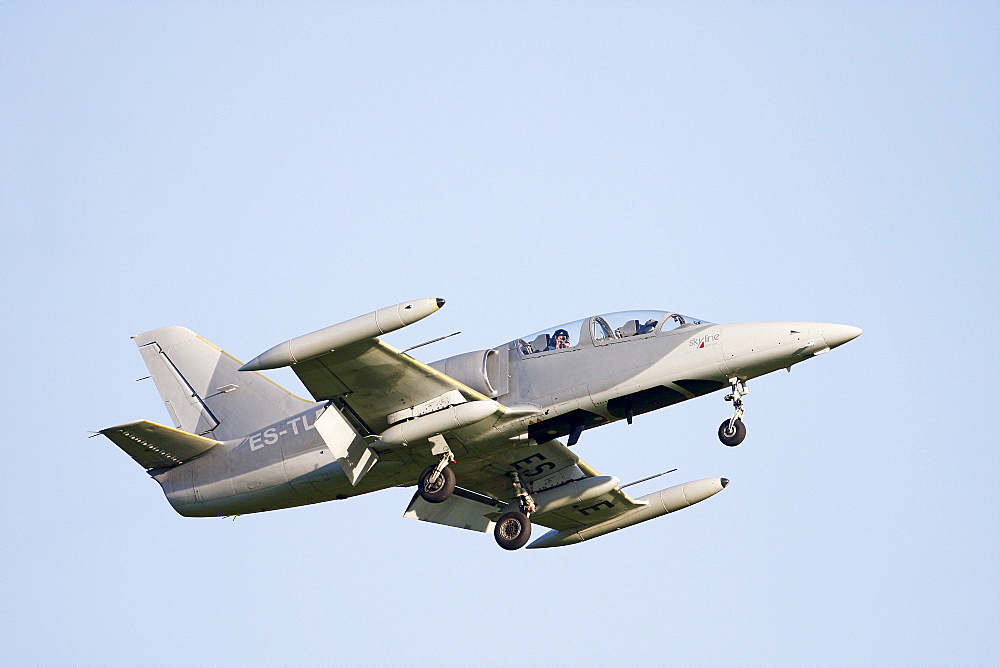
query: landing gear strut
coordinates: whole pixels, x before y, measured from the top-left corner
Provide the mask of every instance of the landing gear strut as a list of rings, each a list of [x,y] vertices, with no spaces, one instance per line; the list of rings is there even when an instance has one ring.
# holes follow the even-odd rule
[[[498,519],[494,531],[495,539],[499,546],[507,550],[516,550],[525,545],[530,538],[531,528],[529,517],[537,506],[530,495],[523,487],[517,473],[513,472],[511,476],[518,504],[520,510],[507,512]]]
[[[432,503],[441,503],[448,499],[456,489],[456,477],[453,471],[447,465],[455,461],[454,455],[442,437],[438,436],[430,439],[434,446],[431,453],[440,457],[438,464],[427,468],[422,474],[418,482],[418,494],[426,501]]]
[[[746,386],[746,382],[738,378],[730,378],[731,392],[724,400],[733,402],[734,412],[732,417],[721,424],[718,433],[721,442],[727,446],[733,447],[742,443],[746,435],[746,428],[742,421],[745,410],[742,397],[749,392]]]

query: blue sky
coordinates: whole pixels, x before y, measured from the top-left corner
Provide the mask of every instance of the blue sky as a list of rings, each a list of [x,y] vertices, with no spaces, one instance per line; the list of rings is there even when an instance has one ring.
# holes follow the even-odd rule
[[[3,448],[0,662],[6,665],[506,665],[512,660],[558,665],[996,665],[1000,658],[1000,442],[992,425],[997,370],[1000,126],[1000,12],[994,3],[173,3],[5,3],[0,4],[0,192],[4,371],[0,397],[7,434]],[[129,336],[164,325],[186,325],[243,360],[289,338],[408,298],[446,297],[443,311],[386,339],[400,348],[458,330],[463,334],[418,351],[425,361],[495,345],[546,326],[601,312],[638,308],[675,310],[713,321],[814,320],[860,325],[866,334],[829,355],[751,383],[745,444],[725,449],[714,434],[728,410],[720,393],[584,434],[575,451],[598,470],[629,481],[672,468],[669,485],[715,475],[733,480],[725,492],[686,511],[574,547],[505,553],[487,536],[404,520],[408,489],[234,520],[180,518],[132,460],[90,431],[136,419],[169,420]],[[662,477],[632,490],[643,495],[667,485]],[[298,391],[293,375],[270,375]]]

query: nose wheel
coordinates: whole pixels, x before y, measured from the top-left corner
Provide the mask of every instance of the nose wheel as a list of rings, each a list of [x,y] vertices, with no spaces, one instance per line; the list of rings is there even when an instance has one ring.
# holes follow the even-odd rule
[[[720,440],[724,445],[732,447],[739,445],[745,439],[746,433],[746,428],[741,420],[737,419],[734,424],[731,420],[724,421],[720,426],[718,434]]]
[[[733,447],[742,443],[746,435],[746,428],[742,421],[745,410],[742,397],[749,392],[745,381],[735,378],[730,378],[731,393],[724,398],[733,403],[734,413],[732,417],[721,424],[718,434],[720,440],[725,446]]]

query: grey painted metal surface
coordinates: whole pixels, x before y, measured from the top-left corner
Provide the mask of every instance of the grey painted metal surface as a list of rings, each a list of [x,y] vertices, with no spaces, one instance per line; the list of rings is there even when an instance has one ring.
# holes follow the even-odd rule
[[[236,438],[306,409],[312,402],[298,398],[260,374],[238,372],[240,363],[234,358],[188,329],[181,327],[165,327],[133,337],[176,428],[189,432],[221,440]]]
[[[422,473],[453,472],[460,488],[449,497],[431,502],[419,490],[404,516],[485,532],[502,513],[522,510],[533,522],[553,529],[530,547],[552,547],[586,540],[686,507],[722,490],[725,478],[688,482],[635,500],[622,490],[616,477],[601,476],[556,439],[567,436],[570,447],[589,429],[731,387],[734,409],[729,428],[743,418],[742,387],[746,381],[822,354],[857,337],[862,330],[845,325],[808,322],[716,324],[664,311],[623,312],[593,316],[537,332],[510,342],[426,365],[376,339],[379,334],[406,326],[436,311],[445,302],[434,298],[404,302],[274,346],[245,365],[183,327],[166,327],[134,337],[176,428],[140,421],[102,431],[157,479],[171,505],[182,515],[201,517],[244,514],[340,499],[394,486],[416,484]],[[291,365],[315,401],[299,399],[255,371]]]
[[[540,548],[562,546],[584,541],[664,515],[690,506],[708,498],[721,491],[727,486],[729,481],[724,478],[712,478],[680,484],[636,499],[640,506],[611,519],[585,528],[556,531],[551,531],[532,543],[528,548]]]
[[[395,331],[426,317],[444,305],[443,299],[421,299],[392,306],[289,340],[262,353],[241,368],[242,371],[256,371],[290,366],[380,335]]]

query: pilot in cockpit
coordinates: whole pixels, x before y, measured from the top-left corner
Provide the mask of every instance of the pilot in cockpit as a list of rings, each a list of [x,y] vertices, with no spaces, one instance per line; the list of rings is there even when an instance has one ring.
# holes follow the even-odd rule
[[[563,329],[558,329],[554,332],[553,339],[554,343],[548,348],[549,350],[556,349],[565,349],[571,347],[567,330]]]

